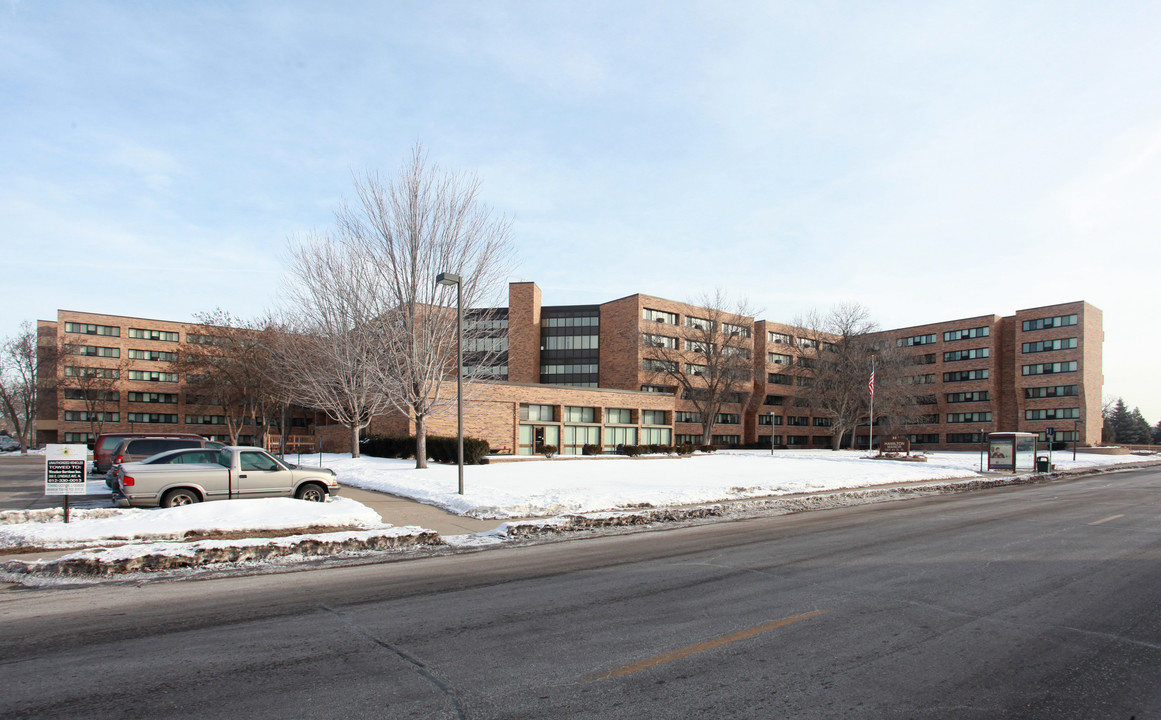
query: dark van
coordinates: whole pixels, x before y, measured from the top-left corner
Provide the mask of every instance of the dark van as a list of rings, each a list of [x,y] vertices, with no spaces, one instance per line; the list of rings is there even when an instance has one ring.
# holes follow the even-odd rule
[[[173,433],[120,432],[116,433],[101,433],[94,442],[93,449],[96,472],[102,474],[107,473],[112,465],[113,452],[122,441],[128,438],[147,437],[179,438],[202,439],[200,435],[189,433]]]

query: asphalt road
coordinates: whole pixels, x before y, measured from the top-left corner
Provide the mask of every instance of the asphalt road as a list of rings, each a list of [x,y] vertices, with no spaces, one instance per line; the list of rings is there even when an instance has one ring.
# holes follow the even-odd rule
[[[363,718],[1140,718],[1161,716],[1161,472],[1143,470],[1050,484],[397,563],[218,580],[0,592],[0,717]]]

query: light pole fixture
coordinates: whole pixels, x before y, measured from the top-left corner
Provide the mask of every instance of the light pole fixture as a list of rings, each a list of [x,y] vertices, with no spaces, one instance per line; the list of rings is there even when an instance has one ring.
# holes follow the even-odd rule
[[[458,494],[464,495],[464,454],[463,385],[462,320],[463,316],[462,307],[462,278],[457,274],[446,272],[440,272],[436,279],[437,284],[445,286],[456,285],[457,316],[456,327],[456,346],[457,356],[456,369],[457,391],[457,454],[458,476]]]

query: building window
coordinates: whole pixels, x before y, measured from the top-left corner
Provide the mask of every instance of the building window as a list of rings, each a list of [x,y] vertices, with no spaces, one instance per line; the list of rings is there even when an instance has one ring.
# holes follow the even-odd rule
[[[188,425],[226,425],[225,416],[221,415],[187,415],[184,422]]]
[[[128,338],[170,342],[179,342],[179,333],[173,332],[131,327],[128,332]]]
[[[722,332],[727,335],[747,338],[751,338],[751,329],[747,326],[722,322]]]
[[[802,377],[800,376],[795,378],[795,385],[798,387],[804,387],[809,388],[815,386],[815,378],[809,377]]]
[[[808,444],[808,436],[802,435],[787,435],[785,439],[787,446],[804,446]]]
[[[70,366],[65,366],[65,373],[66,377],[92,378],[101,379],[119,379],[119,370],[114,368],[76,367]]]
[[[915,396],[915,403],[918,405],[933,405],[937,403],[937,398],[935,394],[927,394],[923,395]]]
[[[687,315],[685,318],[685,327],[705,331],[713,331],[713,322],[707,319]]]
[[[972,433],[947,433],[946,440],[948,444],[977,444],[982,443],[983,437],[981,433],[976,432]]]
[[[937,379],[936,375],[932,373],[924,374],[900,378],[898,382],[902,385],[919,385],[934,384]]]
[[[696,340],[685,339],[684,343],[685,351],[706,355],[710,355],[714,346],[712,344]]]
[[[666,425],[665,412],[664,410],[641,410],[642,425]]]
[[[948,403],[981,402],[989,400],[989,391],[985,390],[983,391],[975,391],[952,393],[947,394],[946,398]]]
[[[598,445],[600,441],[600,428],[596,426],[585,426],[567,425],[562,428],[562,444],[559,452],[565,455],[581,455],[585,445]]]
[[[658,372],[663,373],[676,372],[677,368],[677,361],[668,361],[652,358],[645,358],[642,363],[643,370],[650,372]]]
[[[632,421],[632,414],[630,409],[626,408],[609,408],[605,410],[604,419],[606,423],[615,424],[630,424]]]
[[[685,366],[685,374],[691,376],[702,376],[706,375],[709,366],[702,364],[693,364],[687,363]]]
[[[1031,409],[1025,411],[1025,420],[1047,420],[1080,419],[1080,408],[1050,408],[1048,409]]]
[[[781,426],[783,423],[783,417],[781,416],[768,413],[758,414],[758,426]]]
[[[907,425],[927,425],[938,424],[939,420],[938,414],[923,414],[907,420],[904,420],[902,424]],[[877,417],[876,419],[876,425],[880,424]]]
[[[799,347],[805,349],[818,349],[819,345],[819,341],[812,339],[799,337],[797,343]]]
[[[989,410],[982,412],[952,413],[947,415],[947,423],[969,423],[990,422],[992,419],[992,414]]]
[[[691,423],[700,424],[702,421],[700,413],[689,411],[677,411],[675,414],[675,422],[682,423]]]
[[[784,354],[769,352],[767,355],[767,359],[768,363],[778,365],[791,365],[791,356]]]
[[[786,396],[780,395],[769,394],[765,396],[763,404],[769,406],[783,406]]]
[[[541,322],[542,327],[599,327],[599,315],[588,315],[590,316],[568,317],[551,317],[543,318]],[[506,318],[503,322],[503,327],[508,327]]]
[[[134,423],[159,424],[176,424],[178,421],[178,416],[174,414],[142,413],[134,413],[132,412],[127,414],[129,422]]]
[[[720,447],[735,447],[741,444],[741,437],[738,435],[712,435],[712,445]]]
[[[677,314],[647,308],[643,308],[643,320],[672,325],[677,325]]]
[[[635,427],[604,427],[604,443],[606,452],[613,452],[618,445],[637,445],[638,429]]]
[[[599,345],[599,335],[568,335],[566,336],[546,336],[542,338],[541,350],[564,350],[597,349]],[[501,340],[498,338],[492,338],[488,340]],[[492,342],[496,347],[500,344]],[[506,338],[504,343],[506,347]]]
[[[1023,331],[1027,332],[1060,327],[1073,326],[1077,324],[1077,314],[1051,317],[1023,321],[1022,326]]]
[[[970,370],[947,372],[943,374],[943,382],[959,382],[968,381],[985,380],[989,378],[989,369],[979,369],[977,370]]]
[[[641,387],[641,392],[664,394],[676,394],[676,388],[673,386],[667,386],[651,384],[643,384]]]
[[[768,334],[768,342],[774,344],[793,345],[793,340],[791,336],[787,334],[770,331]]]
[[[225,338],[217,336],[191,333],[187,333],[186,338],[187,343],[191,344],[210,345],[225,345]]]
[[[1077,348],[1078,338],[1074,337],[1072,338],[1061,338],[1059,339],[1022,343],[1022,353],[1032,353],[1054,351]]]
[[[116,337],[120,337],[120,327],[102,325],[71,322],[67,322],[64,324],[66,332],[70,333]]]
[[[672,432],[670,428],[666,427],[647,427],[641,429],[642,444],[649,445],[669,445],[671,442]]]
[[[981,337],[988,337],[990,334],[990,328],[986,326],[967,329],[949,331],[943,333],[943,341],[950,342]]]
[[[555,420],[554,410],[555,406],[551,405],[529,404],[520,404],[520,420],[542,421],[546,421],[550,422]]]
[[[112,347],[83,346],[72,347],[72,354],[80,356],[94,357],[120,358],[120,349]]]
[[[938,434],[909,434],[904,436],[913,444],[938,444],[939,440]]]
[[[950,362],[986,358],[990,357],[990,348],[985,347],[981,348],[976,348],[952,351],[944,352],[943,359],[946,362]]]
[[[728,345],[724,345],[721,350],[721,355],[729,357],[741,357],[748,360],[751,358],[751,354],[750,350],[746,348]]]
[[[929,354],[915,355],[909,358],[909,363],[913,365],[920,365],[935,364],[937,361],[937,355],[934,353],[927,353]]]
[[[815,417],[813,420],[813,427],[832,427],[832,422],[831,418]]]
[[[1023,376],[1071,372],[1077,371],[1077,361],[1068,361],[1066,362],[1048,363],[1029,365],[1023,365],[1022,372]]]
[[[789,426],[810,426],[810,418],[806,416],[791,416],[786,418],[786,424]]]
[[[1054,442],[1079,442],[1079,432],[1068,430],[1064,431],[1060,430],[1056,430],[1053,439]],[[1046,431],[1040,431],[1038,438],[1039,442],[1045,443],[1049,442]]]
[[[92,432],[64,432],[64,443],[88,444],[91,443],[96,439]]]
[[[127,393],[129,402],[167,404],[176,404],[179,396],[175,393],[156,393],[131,391]]]
[[[926,334],[897,339],[896,342],[897,347],[909,347],[922,345],[935,344],[937,341],[937,334]]]
[[[566,406],[563,410],[563,421],[566,422],[592,423],[596,422],[596,411],[595,407]]]
[[[668,336],[644,333],[642,336],[642,345],[645,347],[677,349],[677,338]]]
[[[177,362],[177,352],[154,351],[150,350],[128,349],[128,358],[136,360],[158,361],[167,362]]]
[[[579,374],[596,374],[598,371],[598,365],[594,363],[583,363],[579,364],[550,364],[542,365],[540,371],[542,375]]]
[[[113,422],[120,422],[120,416],[119,412],[98,412],[76,411],[66,410],[64,413],[64,420],[72,422],[86,422],[90,421]]]
[[[740,414],[732,413],[717,413],[715,416],[715,424],[736,425],[741,423],[741,418]]]
[[[1078,396],[1078,385],[1060,385],[1054,386],[1031,388],[1025,388],[1025,398],[1046,398]]]
[[[463,349],[465,353],[500,353],[508,351],[508,340],[507,336],[490,337],[477,336],[477,337],[464,338],[464,344]],[[550,336],[550,340],[559,338]],[[589,336],[579,336],[582,337],[591,337]]]
[[[178,374],[174,373],[150,371],[128,370],[128,378],[132,380],[154,382],[161,382],[174,383],[178,382]]]
[[[80,400],[96,402],[116,402],[120,399],[118,391],[74,388],[63,388],[63,397],[67,400]]]

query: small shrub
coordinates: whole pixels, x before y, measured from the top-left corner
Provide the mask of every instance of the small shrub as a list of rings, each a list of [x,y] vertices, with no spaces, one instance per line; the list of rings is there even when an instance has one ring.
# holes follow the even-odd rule
[[[582,448],[582,454],[586,456],[594,456],[602,454],[602,449],[600,445],[594,444],[585,444]]]
[[[676,451],[678,454],[687,455],[692,454],[696,450],[696,446],[691,443],[684,443],[676,446]]]
[[[699,445],[697,448],[698,451],[705,453],[712,453],[716,452],[716,447],[712,445]]]
[[[557,446],[550,444],[545,444],[541,446],[540,452],[546,457],[551,458],[556,454],[558,450]]]
[[[631,457],[636,457],[642,454],[643,449],[641,446],[631,445],[623,445],[621,452],[625,455]]]

